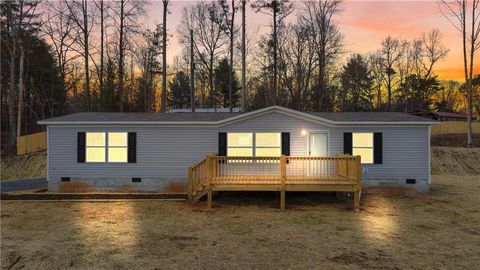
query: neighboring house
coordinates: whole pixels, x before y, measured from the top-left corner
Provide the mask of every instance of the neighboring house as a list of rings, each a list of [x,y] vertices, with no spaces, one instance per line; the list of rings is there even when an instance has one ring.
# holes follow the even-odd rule
[[[457,113],[453,112],[436,112],[432,111],[430,112],[418,112],[410,113],[413,115],[425,117],[441,121],[462,121],[466,122],[468,118],[466,114]],[[473,117],[472,120],[475,121],[475,117]]]
[[[209,154],[225,154],[229,156],[278,156],[282,154],[294,156],[334,156],[345,153],[361,156],[362,185],[408,185],[419,190],[428,190],[430,186],[430,125],[435,124],[433,120],[402,113],[382,112],[305,113],[276,106],[245,113],[79,113],[38,121],[48,127],[48,186],[50,191],[61,191],[64,185],[81,184],[100,191],[117,191],[128,190],[165,192],[175,191],[186,186],[189,167]]]

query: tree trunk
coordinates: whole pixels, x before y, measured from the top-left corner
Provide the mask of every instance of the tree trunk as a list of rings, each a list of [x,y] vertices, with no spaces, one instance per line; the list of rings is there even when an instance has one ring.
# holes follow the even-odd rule
[[[87,98],[87,110],[91,112],[91,106],[90,87],[89,66],[89,41],[88,20],[88,2],[87,0],[83,0],[82,2],[83,14],[83,24],[84,46],[84,55],[85,73],[85,77],[84,90],[86,94]]]
[[[16,50],[17,46],[15,37],[13,37],[11,54],[10,57],[10,82],[8,96],[8,106],[9,124],[10,128],[9,141],[9,146],[16,146],[16,122],[15,117],[16,105],[15,107],[16,99],[15,75],[16,67]]]
[[[124,97],[125,93],[124,86],[124,36],[124,0],[121,0],[120,3],[121,7],[120,8],[120,14],[119,45],[119,98],[119,111],[123,113],[124,107]]]
[[[233,52],[234,40],[234,28],[235,8],[235,0],[232,0],[232,16],[230,28],[230,57],[229,78],[229,104],[230,112],[233,112],[233,62],[233,56],[234,50]]]
[[[245,12],[246,0],[242,0],[242,85],[241,102],[242,112],[246,112],[246,39],[246,25],[245,20],[246,14]]]
[[[277,105],[277,3],[275,0],[273,3],[274,7],[273,8],[273,83],[271,97],[271,104],[273,105]]]
[[[161,112],[166,112],[166,106],[167,100],[166,95],[166,91],[167,69],[167,62],[166,51],[167,45],[166,47],[167,39],[167,16],[168,0],[163,0],[163,36],[162,43],[163,41],[162,47],[163,45],[162,52],[162,84],[161,105]]]
[[[473,102],[473,86],[472,82],[473,78],[474,60],[475,46],[475,26],[476,20],[480,18],[476,18],[476,12],[477,0],[473,0],[472,7],[472,19],[470,43],[470,69],[467,88],[467,101],[468,105],[467,118],[468,131],[467,132],[467,146],[471,146],[472,142],[472,124]]]
[[[213,70],[214,60],[214,55],[212,55],[210,56],[209,75],[209,88],[210,86],[212,104],[215,112],[217,111],[217,99],[216,90],[214,89],[213,78],[214,74]]]
[[[466,11],[467,13],[466,7],[467,1],[463,0],[465,1],[462,1],[462,14],[465,14],[462,18],[462,40],[463,57],[464,63],[464,70],[465,80],[467,88],[466,87],[467,95],[467,123],[468,127],[467,136],[467,145],[468,147],[471,143],[471,136],[470,129],[471,125],[470,100],[471,100],[470,93],[470,88],[471,83],[469,79],[468,67],[467,56],[467,46],[466,41],[467,43],[466,30]]]
[[[21,134],[22,118],[23,106],[25,89],[24,84],[24,68],[25,50],[21,40],[20,43],[20,47],[19,45],[20,51],[19,68],[18,89],[18,96],[17,117],[17,129],[16,133],[17,138],[22,135]]]
[[[105,108],[105,96],[103,84],[104,66],[104,1],[100,0],[100,28],[101,33],[100,38],[100,72],[99,76],[100,96],[101,104],[102,108],[101,108],[104,112]]]

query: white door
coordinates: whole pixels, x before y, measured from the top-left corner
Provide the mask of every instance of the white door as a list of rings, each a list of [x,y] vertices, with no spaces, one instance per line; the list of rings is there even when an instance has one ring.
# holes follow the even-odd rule
[[[313,132],[315,133],[310,133],[309,138],[309,156],[316,157],[328,157],[328,132]],[[328,161],[324,160],[313,160],[309,162],[309,175],[313,177],[323,177],[328,176],[329,167]]]

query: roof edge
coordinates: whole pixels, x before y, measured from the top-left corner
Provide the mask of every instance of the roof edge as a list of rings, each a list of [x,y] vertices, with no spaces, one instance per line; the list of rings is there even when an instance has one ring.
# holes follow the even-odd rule
[[[440,121],[433,120],[431,121],[360,121],[337,121],[331,120],[318,116],[279,106],[272,106],[224,119],[215,121],[185,121],[181,122],[169,121],[60,121],[50,122],[48,119],[37,121],[38,125],[113,125],[117,124],[134,125],[185,125],[189,126],[198,125],[223,125],[251,118],[257,115],[262,115],[272,111],[276,111],[301,118],[308,121],[321,122],[331,125],[433,125],[440,124]]]

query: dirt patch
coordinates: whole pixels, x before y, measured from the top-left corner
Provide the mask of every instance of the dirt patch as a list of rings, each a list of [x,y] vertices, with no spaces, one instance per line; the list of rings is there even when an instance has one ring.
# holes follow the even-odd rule
[[[20,179],[46,177],[47,163],[46,152],[40,152],[21,156],[17,156],[1,157],[1,180]]]
[[[480,148],[464,148],[442,147],[432,147],[432,165],[431,163],[432,174],[459,175],[480,175]]]
[[[2,201],[2,266],[7,268],[18,259],[13,269],[273,269],[477,269],[480,256],[478,252],[480,219],[478,206],[480,187],[478,176],[442,176],[434,175],[431,192],[414,196],[362,194],[361,213],[355,213],[350,209],[351,201],[324,193],[287,193],[287,211],[278,210],[278,193],[220,193],[214,197],[214,208],[207,210],[205,200],[194,206],[184,202],[160,201],[81,202]]]
[[[164,186],[162,191],[165,192],[186,192],[186,186],[185,181],[171,181],[167,183]]]
[[[94,192],[95,188],[89,184],[81,181],[75,181],[73,182],[63,182],[59,183],[59,192],[68,193],[77,193],[90,192]]]

